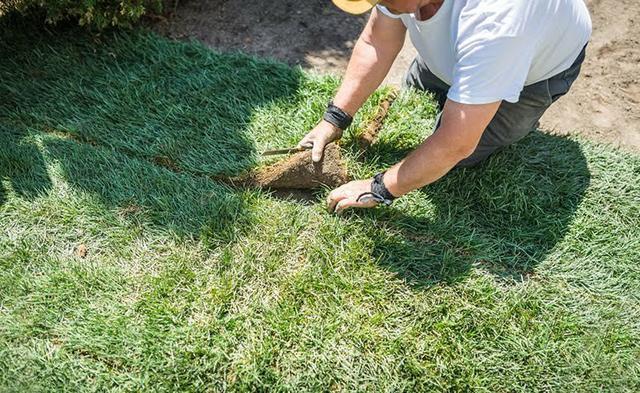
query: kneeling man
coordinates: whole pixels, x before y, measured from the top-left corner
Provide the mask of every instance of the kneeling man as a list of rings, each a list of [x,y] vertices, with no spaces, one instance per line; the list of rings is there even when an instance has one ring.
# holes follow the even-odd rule
[[[585,54],[585,48],[591,34],[591,20],[583,0],[332,0],[336,5],[345,11],[356,14],[374,9],[355,46],[342,83],[319,124],[301,140],[300,145],[312,146],[313,161],[321,160],[325,145],[339,138],[359,108],[382,82],[403,45],[407,30],[418,53],[407,74],[406,85],[434,93],[441,111],[435,132],[403,160],[372,179],[352,181],[332,191],[327,200],[329,210],[338,212],[351,207],[371,207],[380,203],[389,204],[396,198],[437,180],[453,168],[475,166],[499,149],[519,140],[537,127],[539,119],[550,105],[567,92],[579,73]]]

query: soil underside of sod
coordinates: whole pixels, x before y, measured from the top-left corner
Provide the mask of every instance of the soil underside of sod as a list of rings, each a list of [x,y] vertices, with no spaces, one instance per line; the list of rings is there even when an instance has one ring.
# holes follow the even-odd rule
[[[312,190],[322,187],[335,188],[349,181],[346,164],[342,158],[339,146],[335,142],[326,146],[321,162],[313,163],[310,150],[297,153],[274,164],[260,168],[238,178],[222,179],[229,184],[247,187],[254,187],[268,189],[285,193],[290,191],[304,196],[304,190]],[[356,141],[362,153],[373,144],[378,135],[390,107],[396,97],[397,93],[392,91],[386,98],[381,101],[371,122],[365,127],[363,132],[358,133]]]
[[[173,42],[141,32],[89,36],[73,30],[41,32],[13,28],[0,34],[0,235],[0,391],[164,390],[169,391],[467,391],[471,390],[558,391],[639,390],[640,272],[637,257],[640,252],[640,159],[636,155],[575,139],[536,132],[474,169],[455,170],[436,183],[401,198],[390,208],[354,211],[340,217],[326,213],[322,197],[329,190],[315,182],[294,185],[315,187],[306,204],[279,199],[263,187],[293,173],[317,174],[306,151],[298,156],[261,158],[263,150],[295,145],[318,121],[339,80],[319,77],[272,62],[240,55],[215,53],[197,44]],[[402,92],[388,108],[389,90],[374,94],[339,143],[328,148],[329,182],[368,177],[403,158],[431,133],[436,113],[432,98],[417,92]],[[254,177],[251,188],[232,183],[244,176]]]

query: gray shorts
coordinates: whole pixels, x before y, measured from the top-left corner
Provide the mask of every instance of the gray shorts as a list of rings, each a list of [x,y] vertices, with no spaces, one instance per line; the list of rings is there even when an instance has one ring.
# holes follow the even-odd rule
[[[559,98],[568,92],[571,86],[578,76],[585,57],[586,45],[570,68],[548,79],[524,87],[517,103],[502,102],[496,114],[485,130],[474,153],[457,164],[458,167],[469,167],[477,165],[499,149],[518,141],[539,126],[539,120],[549,106]],[[447,97],[449,86],[432,73],[418,56],[411,65],[405,78],[405,85],[414,88],[431,92],[434,94],[441,112]],[[439,114],[435,129],[439,128],[440,116]]]

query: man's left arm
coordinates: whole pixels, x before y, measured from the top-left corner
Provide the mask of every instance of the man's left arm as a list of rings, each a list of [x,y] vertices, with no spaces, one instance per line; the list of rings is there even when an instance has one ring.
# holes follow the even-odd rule
[[[484,131],[500,106],[500,101],[494,103],[474,105],[457,103],[451,100],[447,100],[444,107],[440,127],[417,148],[404,159],[386,171],[383,180],[386,187],[391,194],[397,197],[436,181],[447,173],[459,162],[473,153]],[[356,207],[362,208],[374,206],[378,203],[372,201],[364,202],[357,200],[360,195],[371,191],[371,179],[353,181],[333,190],[328,196],[327,203],[329,211],[340,212],[347,208]]]

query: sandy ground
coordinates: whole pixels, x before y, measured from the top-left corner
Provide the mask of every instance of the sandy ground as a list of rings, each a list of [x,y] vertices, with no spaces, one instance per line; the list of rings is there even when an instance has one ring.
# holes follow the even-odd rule
[[[327,0],[304,0],[304,7],[299,0],[244,1],[236,0],[218,0],[200,1],[181,1],[168,19],[155,24],[155,29],[165,35],[179,39],[195,38],[214,48],[225,51],[236,50],[265,57],[270,57],[322,73],[342,73],[346,67],[351,50],[366,20],[366,16],[356,17],[342,13]],[[594,31],[580,78],[576,81],[570,93],[558,101],[542,118],[542,128],[559,133],[577,133],[633,151],[640,151],[640,3],[636,0],[586,0],[592,16]],[[405,71],[415,55],[415,51],[408,40],[384,83],[400,86]]]

